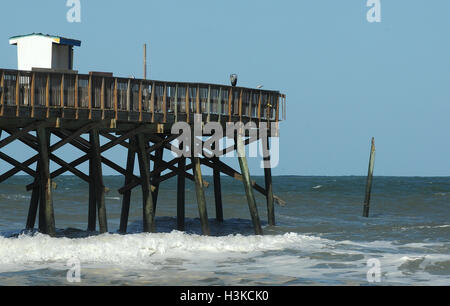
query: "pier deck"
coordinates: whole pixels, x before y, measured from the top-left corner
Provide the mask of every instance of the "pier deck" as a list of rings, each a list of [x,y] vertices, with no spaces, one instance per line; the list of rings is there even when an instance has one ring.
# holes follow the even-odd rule
[[[203,124],[210,122],[218,122],[224,125],[229,122],[277,123],[286,117],[286,97],[280,92],[212,84],[157,81],[115,77],[109,73],[93,72],[87,75],[69,71],[38,70],[28,71],[0,70],[0,133],[5,132],[9,135],[0,140],[0,149],[16,141],[21,141],[37,153],[27,161],[20,162],[0,151],[0,158],[15,168],[0,174],[0,183],[20,172],[28,173],[34,180],[26,187],[32,194],[26,229],[33,229],[39,211],[39,231],[51,235],[55,234],[52,194],[52,180],[65,173],[70,172],[89,184],[89,211],[88,230],[95,232],[98,218],[99,232],[107,232],[105,193],[101,166],[106,165],[125,177],[123,186],[119,191],[123,196],[120,231],[126,233],[131,192],[136,187],[141,186],[143,195],[143,215],[144,231],[153,233],[155,226],[154,221],[159,185],[167,179],[178,176],[178,230],[184,230],[184,195],[185,178],[195,182],[203,234],[209,234],[208,217],[203,189],[209,185],[202,177],[201,166],[213,168],[217,220],[223,220],[220,179],[222,173],[243,181],[256,234],[262,234],[253,189],[267,197],[269,224],[274,226],[275,220],[273,206],[272,181],[270,169],[266,169],[266,187],[261,187],[251,180],[245,156],[239,157],[241,172],[236,171],[220,160],[220,155],[209,159],[205,155],[189,158],[192,162],[187,165],[185,157],[175,158],[168,162],[164,161],[164,150],[171,150],[171,144],[179,135],[171,135],[172,124],[183,121],[193,125],[195,115],[201,115]],[[125,169],[103,156],[104,152],[118,145],[128,148],[127,164]],[[268,146],[270,134],[267,130],[255,139],[235,137],[235,145],[222,150],[222,156],[260,139]],[[55,155],[55,151],[66,145],[71,145],[86,153],[75,161],[69,162]],[[84,173],[76,168],[85,162],[89,162],[89,174]],[[140,176],[136,176],[133,172],[136,156],[139,164]],[[56,163],[60,168],[50,173],[50,161]],[[107,138],[110,143],[100,146],[100,136]],[[203,142],[193,135],[193,147]],[[51,136],[57,136],[59,141],[52,145]],[[81,136],[89,134],[89,141]]]

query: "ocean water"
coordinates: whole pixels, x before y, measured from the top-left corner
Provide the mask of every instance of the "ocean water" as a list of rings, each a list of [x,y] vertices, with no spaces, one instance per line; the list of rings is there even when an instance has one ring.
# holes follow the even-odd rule
[[[30,183],[30,177],[16,177],[0,185],[0,285],[67,285],[68,261],[74,259],[80,261],[81,285],[370,285],[367,276],[369,269],[368,260],[378,260],[381,285],[450,285],[450,178],[409,178],[375,177],[370,219],[362,218],[365,183],[365,177],[274,177],[274,193],[288,203],[284,207],[276,206],[276,227],[267,226],[265,198],[257,194],[258,207],[265,235],[254,236],[242,183],[224,177],[222,181],[225,223],[219,223],[214,220],[214,198],[212,186],[206,191],[212,237],[201,236],[194,186],[187,182],[186,234],[176,231],[176,181],[172,180],[161,185],[157,211],[157,234],[142,234],[142,197],[139,189],[133,192],[128,235],[117,235],[122,197],[115,191],[123,185],[123,177],[105,177],[105,185],[111,189],[106,196],[109,234],[86,233],[88,201],[87,185],[72,177],[62,177],[56,181],[58,185],[54,193],[55,217],[59,237],[53,238],[37,233],[23,232],[31,194],[24,191],[24,185]],[[263,177],[255,177],[257,181],[263,184]]]

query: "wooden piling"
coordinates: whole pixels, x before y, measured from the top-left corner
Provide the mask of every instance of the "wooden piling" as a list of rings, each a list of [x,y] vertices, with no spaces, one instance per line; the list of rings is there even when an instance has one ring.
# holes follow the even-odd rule
[[[178,231],[184,231],[185,229],[185,176],[179,174],[177,177],[177,227]],[[186,159],[185,157],[181,157],[179,163],[178,162],[178,167],[180,171],[185,172],[186,170]]]
[[[154,210],[156,211],[157,204],[159,191],[160,183],[158,181],[161,176],[161,172],[159,172],[153,177],[152,178],[152,187],[153,185],[152,191],[152,195]],[[161,168],[161,161],[163,161],[164,153],[164,147],[162,146],[163,147],[157,149],[155,154],[156,160],[153,164],[154,164],[154,170],[159,168],[160,166]]]
[[[223,213],[223,209],[221,183],[221,174],[220,170],[216,169],[213,170],[214,190],[215,199],[216,217],[216,221],[221,222],[225,221],[224,220]],[[214,157],[210,160],[214,163],[218,162],[220,161],[219,157]],[[211,149],[216,152],[216,143],[213,143]]]
[[[100,233],[104,233],[108,232],[107,219],[106,209],[105,202],[105,187],[103,182],[102,167],[102,161],[100,149],[100,140],[99,133],[98,129],[92,129],[90,132],[91,152],[93,159],[93,167],[94,177],[92,181],[95,190],[98,214],[99,229]]]
[[[41,195],[41,212],[41,216],[40,220],[45,223],[40,225],[40,230],[45,234],[52,236],[56,236],[56,231],[52,198],[52,187],[50,174],[49,161],[49,147],[50,133],[47,129],[42,127],[37,127],[37,135],[39,146],[40,175]]]
[[[255,198],[253,191],[252,182],[249,171],[247,159],[246,160],[245,146],[241,135],[238,134],[237,139],[237,145],[238,157],[243,179],[244,186],[246,194],[250,212],[256,236],[257,235],[262,235],[263,233],[260,221]]]
[[[91,180],[89,183],[89,190],[88,223],[88,231],[93,232],[96,230],[97,208],[96,193],[94,180],[95,180],[94,158],[91,155],[89,162],[89,178],[90,176]]]
[[[375,140],[376,139],[372,138],[371,151],[370,155],[369,166],[367,182],[365,196],[364,206],[363,217],[368,218],[369,216],[370,204],[372,187],[373,183],[373,177],[375,158],[375,149],[376,151],[375,144]]]
[[[221,188],[221,172],[218,170],[214,169],[213,173],[214,179],[214,190],[215,198],[216,216],[216,220],[219,222],[224,222],[223,211],[222,195]],[[214,161],[219,159],[218,158],[214,158]]]
[[[194,155],[196,139],[194,132],[192,134],[191,157],[193,165],[193,169],[195,180],[196,191],[199,213],[203,235],[209,236],[210,234],[209,222],[207,213],[206,200],[205,194],[203,186],[203,180],[202,176],[200,158]]]
[[[138,158],[140,171],[142,189],[143,197],[143,230],[148,233],[155,232],[155,214],[153,200],[151,192],[150,180],[149,165],[149,159],[146,150],[145,142],[145,138],[143,134],[139,133],[136,137]]]
[[[26,228],[28,230],[33,230],[35,226],[37,213],[39,205],[40,194],[39,177],[40,170],[39,169],[39,161],[36,168],[36,176],[34,182],[35,184],[32,190],[32,194],[30,202],[29,210],[27,219]]]
[[[127,231],[128,222],[130,206],[131,194],[132,190],[130,189],[125,192],[123,196],[121,215],[119,231],[121,233],[126,233]],[[130,146],[128,149],[127,164],[126,169],[125,182],[125,186],[132,182],[133,178],[133,174],[135,165],[135,160],[136,152],[134,151],[134,147],[136,143],[134,140],[134,136],[129,141]]]
[[[275,217],[274,200],[272,180],[271,162],[270,149],[270,140],[269,136],[267,136],[265,145],[263,140],[263,149],[267,149],[264,159],[264,165],[265,183],[265,187],[267,195],[266,194],[267,204],[267,208],[268,222],[269,226],[276,226]]]
[[[40,196],[39,187],[34,187],[32,191],[32,193],[30,203],[27,220],[26,227],[27,230],[32,230],[34,229],[36,220],[37,212],[39,205],[39,198]]]

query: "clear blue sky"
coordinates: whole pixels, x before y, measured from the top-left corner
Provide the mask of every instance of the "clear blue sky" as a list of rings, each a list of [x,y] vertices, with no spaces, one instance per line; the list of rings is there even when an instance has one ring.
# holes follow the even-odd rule
[[[450,0],[382,0],[382,23],[368,23],[366,19],[366,0],[341,1],[331,0],[302,0],[282,1],[252,0],[130,1],[81,0],[82,10],[81,23],[67,23],[65,0],[16,0],[1,2],[0,37],[0,67],[16,69],[16,48],[7,44],[9,36],[38,32],[65,36],[82,40],[82,47],[76,50],[75,65],[80,72],[109,71],[121,76],[142,76],[142,46],[145,41],[150,44],[150,78],[163,80],[228,83],[230,73],[239,73],[240,85],[252,87],[262,84],[268,89],[280,90],[288,95],[288,119],[282,126],[280,166],[274,170],[274,175],[365,175],[367,171],[370,139],[376,137],[377,148],[376,175],[401,176],[450,176],[450,18]],[[10,151],[22,160],[27,153],[12,147]],[[121,152],[109,152],[114,160],[126,159]],[[260,174],[256,161],[251,161],[253,173]],[[73,152],[67,151],[66,155],[75,157]],[[0,168],[5,169],[3,161]]]

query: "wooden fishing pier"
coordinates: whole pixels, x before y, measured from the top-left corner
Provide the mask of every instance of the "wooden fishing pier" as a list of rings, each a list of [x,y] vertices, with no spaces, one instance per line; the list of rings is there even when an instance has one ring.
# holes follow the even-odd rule
[[[221,85],[177,82],[168,82],[116,77],[109,73],[79,74],[75,71],[65,70],[33,69],[32,71],[0,70],[0,133],[4,134],[0,142],[0,159],[14,167],[0,176],[0,183],[20,172],[30,175],[34,180],[25,188],[32,193],[26,225],[26,229],[34,229],[37,215],[39,232],[54,236],[56,231],[52,195],[52,179],[69,172],[89,184],[89,195],[87,229],[91,231],[97,231],[97,219],[100,233],[108,232],[106,212],[105,191],[102,174],[102,166],[108,166],[124,177],[124,186],[118,191],[123,197],[120,225],[120,232],[126,233],[127,227],[131,193],[134,188],[141,187],[143,196],[143,227],[145,232],[155,232],[155,215],[160,184],[177,175],[177,230],[184,230],[185,198],[185,179],[195,182],[199,213],[203,234],[209,235],[208,215],[204,190],[209,185],[202,177],[202,166],[213,168],[216,215],[217,221],[223,221],[221,178],[221,173],[243,181],[256,234],[262,234],[254,193],[259,192],[267,198],[268,221],[270,225],[275,225],[274,200],[270,167],[265,170],[265,186],[260,186],[251,180],[246,157],[239,157],[240,171],[231,168],[220,157],[236,150],[245,150],[245,145],[261,139],[267,146],[272,133],[268,124],[266,133],[261,133],[259,123],[277,123],[285,117],[285,96],[279,92]],[[201,115],[202,123],[217,122],[224,126],[229,122],[255,122],[259,131],[257,139],[242,139],[236,136],[234,146],[221,150],[222,155],[209,158],[203,154],[190,158],[180,157],[164,161],[165,150],[171,150],[171,143],[181,135],[171,134],[172,126],[178,122],[186,122],[193,126],[195,115]],[[1,150],[18,140],[36,152],[35,156],[21,163]],[[104,153],[116,146],[124,146],[128,151],[125,168],[106,158]],[[66,161],[55,152],[68,144],[77,148],[85,154],[74,161]],[[84,163],[89,163],[89,173],[84,173],[76,168]],[[193,146],[202,144],[202,139],[193,136]],[[136,154],[140,176],[134,174]],[[50,172],[50,160],[58,166],[57,170]],[[108,143],[100,145],[100,136],[109,139]],[[52,144],[52,136],[59,139]],[[89,134],[89,142],[84,136]]]

